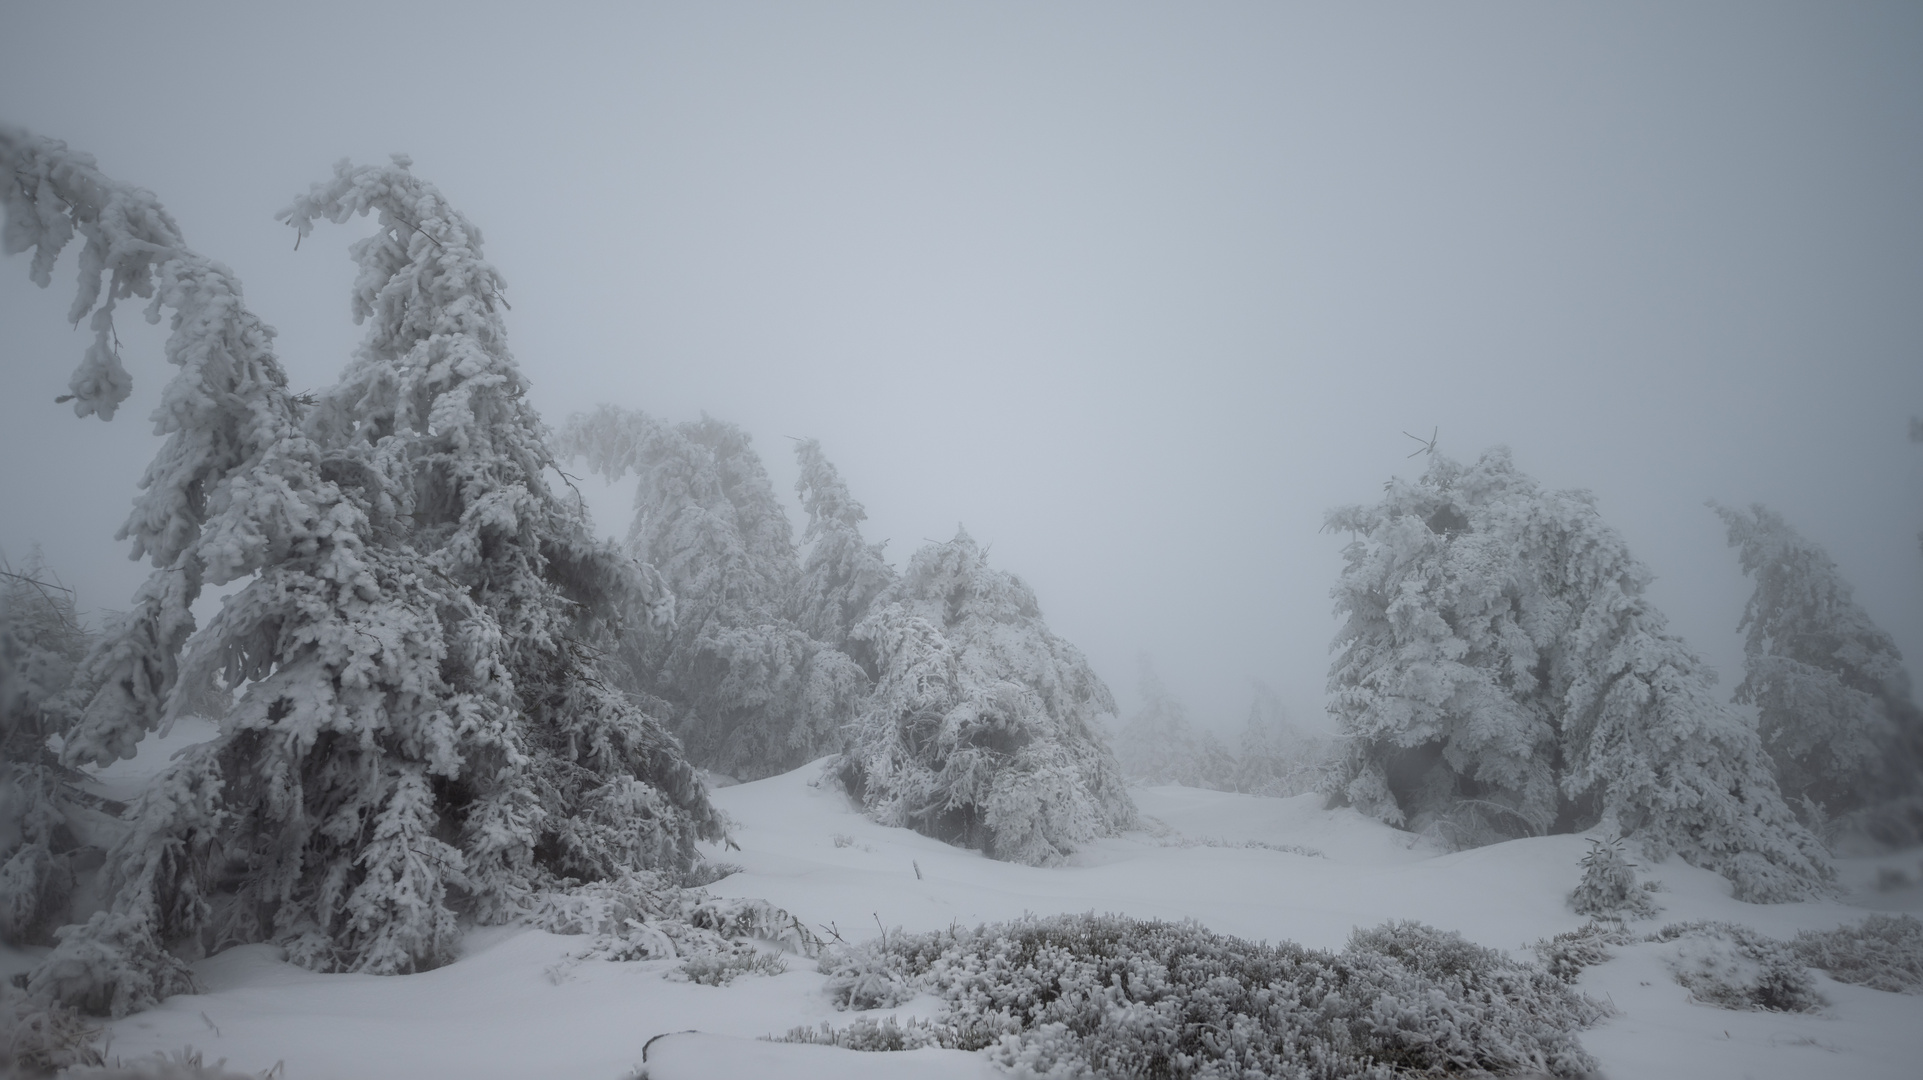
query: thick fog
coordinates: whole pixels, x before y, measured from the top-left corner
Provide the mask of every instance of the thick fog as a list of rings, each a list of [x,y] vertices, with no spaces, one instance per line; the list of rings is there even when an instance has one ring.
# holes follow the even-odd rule
[[[1476,6],[799,5],[600,8],[142,6],[13,2],[0,15],[0,118],[95,153],[106,172],[156,191],[198,249],[236,269],[299,386],[327,385],[355,345],[345,245],[367,227],[322,231],[299,248],[274,213],[344,156],[368,162],[402,150],[481,227],[509,286],[511,344],[548,422],[607,401],[681,421],[706,411],[749,429],[782,491],[795,475],[788,436],[820,438],[897,561],[961,524],[1037,591],[1053,629],[1082,647],[1129,707],[1141,653],[1204,725],[1239,725],[1255,678],[1274,686],[1299,721],[1320,725],[1342,537],[1320,531],[1326,508],[1376,499],[1386,478],[1420,471],[1410,431],[1465,459],[1499,443],[1546,485],[1585,488],[1657,576],[1652,599],[1733,684],[1746,584],[1704,499],[1768,503],[1828,550],[1912,663],[1923,657],[1923,448],[1907,437],[1923,393],[1923,14],[1915,4]],[[112,536],[157,442],[144,418],[170,371],[134,303],[118,319],[135,397],[107,425],[54,404],[88,339],[67,326],[72,256],[45,292],[30,285],[24,257],[0,262],[0,549],[17,564],[35,541],[89,610],[123,606],[142,575]],[[604,531],[625,530],[627,492],[589,488]]]

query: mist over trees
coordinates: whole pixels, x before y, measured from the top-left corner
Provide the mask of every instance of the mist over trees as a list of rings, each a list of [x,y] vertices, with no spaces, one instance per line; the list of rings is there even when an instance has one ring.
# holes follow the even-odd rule
[[[871,677],[835,646],[804,631],[797,616],[837,634],[837,625],[801,603],[802,587],[823,588],[821,570],[805,576],[798,562],[788,518],[746,433],[730,423],[708,418],[670,426],[642,413],[606,406],[592,414],[571,418],[559,444],[611,482],[636,474],[635,511],[625,547],[635,560],[654,569],[673,605],[672,628],[665,633],[626,640],[616,649],[625,690],[660,706],[694,762],[731,777],[754,779],[787,771],[839,748],[844,724],[868,693]]]
[[[900,576],[859,532],[865,512],[814,439],[796,443],[808,555],[798,560],[786,517],[745,432],[715,418],[669,426],[644,414],[607,406],[569,421],[560,444],[612,482],[636,473],[635,513],[626,544],[631,555],[657,569],[675,608],[673,632],[620,649],[630,692],[663,705],[694,762],[743,780],[773,775],[833,752],[829,772],[876,818],[1011,861],[1052,864],[1084,841],[1122,829],[1135,815],[1097,721],[1116,708],[1108,691],[1079,652],[1047,629],[1031,591],[1016,577],[988,567],[985,554],[966,533],[918,552]]]
[[[1729,877],[1741,899],[1776,901],[1820,895],[1832,875],[1825,850],[1784,805],[1755,729],[1713,692],[1713,674],[1643,595],[1651,576],[1602,520],[1587,492],[1544,490],[1497,448],[1468,466],[1435,454],[1420,480],[1392,480],[1381,503],[1332,510],[1326,527],[1353,535],[1335,595],[1343,621],[1330,680],[1333,711],[1349,744],[1344,765],[1331,781],[1331,795],[1368,815],[1468,846],[1511,837],[1604,828],[1634,837],[1652,860],[1674,853]]]
[[[1779,514],[1760,504],[1743,510],[1711,503],[1755,588],[1737,629],[1745,632],[1745,676],[1735,689],[1735,701],[1756,707],[1760,734],[1785,796],[1809,809],[1815,821],[1845,815],[1882,843],[1913,844],[1923,837],[1923,800],[1917,799],[1923,762],[1923,714],[1912,700],[1910,678],[1894,643],[1855,601],[1852,589],[1824,550],[1795,531]]]
[[[1256,682],[1251,708],[1235,745],[1228,746],[1212,732],[1189,724],[1183,705],[1164,687],[1146,656],[1142,658],[1138,692],[1144,704],[1124,721],[1113,740],[1119,764],[1131,783],[1168,784],[1285,798],[1317,790],[1331,762],[1332,746],[1328,738],[1305,732],[1287,718],[1273,689]]]
[[[1545,490],[1498,449],[1467,465],[1434,454],[1420,480],[1392,480],[1381,503],[1331,511],[1326,526],[1352,534],[1334,596],[1344,621],[1329,682],[1340,741],[1303,732],[1260,685],[1234,745],[1196,726],[1144,661],[1141,706],[1106,739],[1117,703],[1084,654],[1048,627],[1034,592],[964,531],[916,551],[899,573],[860,531],[866,514],[816,440],[796,442],[801,541],[747,432],[711,416],[678,424],[610,405],[548,431],[506,342],[504,281],[482,255],[482,234],[405,160],[339,168],[280,215],[306,239],[318,223],[373,217],[375,232],[354,242],[353,314],[367,333],[334,385],[297,396],[232,270],[192,251],[154,195],[111,178],[63,144],[0,127],[8,252],[32,251],[29,276],[44,288],[63,249],[82,241],[74,319],[93,333],[65,400],[81,415],[112,419],[132,387],[113,334],[118,303],[139,297],[151,322],[169,318],[171,377],[154,418],[163,440],[120,535],[153,569],[128,608],[91,634],[38,560],[0,576],[0,941],[49,948],[26,982],[37,998],[117,1016],[193,988],[190,962],[232,944],[270,942],[308,969],[386,974],[417,972],[451,961],[465,926],[513,921],[582,883],[646,890],[689,868],[726,831],[698,769],[746,780],[816,763],[873,819],[1017,863],[1044,867],[1139,823],[1128,780],[1282,797],[1316,791],[1381,821],[1463,846],[1551,833],[1612,832],[1725,875],[1743,900],[1821,897],[1834,873],[1812,826],[1843,815],[1886,844],[1923,838],[1923,723],[1892,640],[1868,619],[1828,558],[1767,509],[1718,510],[1757,590],[1742,618],[1748,664],[1735,701],[1758,710],[1759,727],[1715,693],[1713,675],[1644,596],[1650,577],[1583,492]],[[211,728],[123,806],[89,790],[92,777],[183,722]],[[622,545],[600,541],[559,463],[572,456],[612,483],[635,478],[634,515]],[[233,587],[203,626],[193,612],[209,587]]]

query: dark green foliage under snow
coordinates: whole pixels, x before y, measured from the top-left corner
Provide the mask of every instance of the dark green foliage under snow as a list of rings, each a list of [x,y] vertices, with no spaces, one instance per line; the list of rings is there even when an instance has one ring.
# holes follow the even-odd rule
[[[1242,941],[1190,923],[1174,924],[1089,914],[1024,920],[974,929],[888,937],[831,956],[821,965],[839,1007],[865,1008],[898,1003],[921,991],[941,996],[945,1008],[935,1021],[905,1025],[862,1022],[844,1030],[795,1029],[787,1039],[879,1050],[931,1045],[988,1050],[1001,1067],[1038,1074],[1155,1077],[1385,1078],[1413,1073],[1474,1072],[1586,1075],[1596,1068],[1574,1035],[1606,1012],[1540,967],[1514,962],[1499,952],[1417,923],[1394,923],[1356,932],[1342,952]]]

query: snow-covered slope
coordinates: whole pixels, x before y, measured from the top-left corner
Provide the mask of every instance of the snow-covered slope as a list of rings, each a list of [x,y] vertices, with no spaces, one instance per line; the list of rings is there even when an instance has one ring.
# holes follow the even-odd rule
[[[1581,837],[1538,838],[1445,855],[1350,811],[1324,811],[1313,797],[1273,799],[1178,788],[1148,788],[1135,793],[1150,830],[1093,844],[1056,869],[1011,865],[867,821],[813,767],[715,792],[741,849],[709,852],[744,868],[710,887],[718,895],[766,898],[849,942],[901,927],[913,931],[1057,912],[1119,912],[1145,918],[1192,919],[1231,935],[1339,948],[1353,927],[1414,918],[1511,952],[1581,922],[1565,905],[1587,846]],[[258,1071],[284,1060],[286,1080],[557,1077],[614,1080],[640,1064],[644,1045],[657,1034],[698,1030],[656,1043],[648,1066],[654,1080],[691,1076],[988,1077],[986,1062],[954,1052],[867,1055],[817,1046],[755,1044],[755,1037],[852,1017],[831,1010],[811,962],[793,957],[782,976],[744,976],[723,989],[667,980],[674,961],[619,963],[569,959],[586,941],[517,927],[473,932],[459,962],[423,975],[387,977],[315,974],[281,963],[266,945],[231,949],[196,966],[209,993],[180,997],[111,1025],[112,1053],[128,1058],[192,1046],[234,1068]],[[1584,974],[1581,989],[1614,1004],[1619,1014],[1581,1037],[1615,1080],[1812,1077],[1911,1078],[1923,1057],[1923,999],[1816,980],[1833,1005],[1818,1014],[1738,1013],[1695,1003],[1664,972],[1662,945],[1634,945]],[[1923,910],[1923,888],[1873,888],[1879,864],[1916,872],[1914,854],[1899,860],[1845,862],[1844,880],[1856,889],[1836,902],[1763,906],[1735,902],[1724,879],[1673,860],[1643,872],[1664,882],[1663,913],[1644,928],[1687,919],[1729,919],[1778,938],[1859,920],[1866,908]],[[895,1013],[926,1016],[935,1002],[922,998]]]

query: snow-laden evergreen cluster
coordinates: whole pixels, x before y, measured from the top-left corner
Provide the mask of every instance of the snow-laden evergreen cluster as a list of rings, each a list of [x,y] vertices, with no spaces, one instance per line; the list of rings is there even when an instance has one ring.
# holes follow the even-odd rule
[[[1045,864],[1132,821],[1134,814],[1098,720],[1114,713],[1114,700],[1079,652],[1049,631],[1026,584],[991,567],[967,533],[919,551],[899,577],[858,528],[866,513],[813,439],[796,446],[809,552],[800,560],[765,470],[740,429],[712,418],[671,427],[641,413],[606,406],[569,422],[561,444],[610,481],[638,474],[629,551],[658,569],[675,606],[677,628],[670,638],[625,650],[632,691],[666,703],[693,761],[747,779],[779,773],[819,755],[840,751],[829,769],[876,818],[1012,861]]]
[[[873,659],[851,641],[853,630],[878,598],[898,577],[883,555],[883,544],[868,544],[860,533],[860,523],[867,518],[864,507],[852,497],[834,465],[827,459],[816,439],[805,439],[795,447],[800,472],[795,486],[808,520],[803,539],[810,545],[791,596],[791,614],[803,630],[820,640],[845,650],[869,668]]]
[[[834,625],[796,607],[797,588],[804,580],[785,512],[745,431],[710,417],[670,426],[642,413],[605,406],[592,414],[574,417],[562,432],[561,445],[611,482],[636,474],[635,515],[626,541],[629,554],[657,570],[676,617],[670,633],[626,640],[620,649],[625,687],[642,700],[658,701],[694,762],[734,778],[754,779],[790,770],[838,748],[843,725],[865,696],[870,678],[835,645]],[[816,625],[830,632],[827,641],[807,629]]]
[[[1745,632],[1745,676],[1735,690],[1735,701],[1757,707],[1759,732],[1785,796],[1812,809],[1817,819],[1850,815],[1877,840],[1905,846],[1923,839],[1923,715],[1911,698],[1909,677],[1894,642],[1855,601],[1852,590],[1823,549],[1797,533],[1778,513],[1758,504],[1745,511],[1711,503],[1727,527],[1729,542],[1756,586],[1737,629]]]
[[[1274,692],[1258,682],[1248,719],[1233,751],[1208,730],[1198,730],[1189,724],[1183,705],[1167,691],[1144,658],[1139,691],[1144,704],[1127,718],[1115,736],[1114,747],[1123,774],[1133,783],[1170,784],[1283,798],[1317,790],[1331,765],[1328,739],[1302,730],[1287,719]]]
[[[1419,481],[1391,481],[1380,504],[1332,511],[1327,527],[1353,534],[1335,596],[1344,621],[1331,677],[1332,705],[1348,743],[1346,763],[1332,785],[1332,796],[1380,819],[1470,845],[1521,835],[1581,831],[1609,821],[1657,861],[1672,852],[1727,876],[1743,899],[1779,902],[1821,894],[1832,876],[1825,850],[1784,805],[1754,728],[1713,692],[1713,675],[1642,595],[1651,576],[1601,518],[1587,492],[1545,491],[1498,448],[1470,466],[1436,455]]]
[[[851,634],[870,651],[877,673],[874,693],[853,725],[849,747],[829,768],[877,820],[984,851],[997,859],[1047,865],[1097,836],[1114,834],[1134,821],[1135,812],[1113,754],[1101,735],[1100,717],[1115,713],[1113,697],[1076,648],[1047,629],[1032,591],[1018,577],[989,567],[985,553],[963,529],[951,542],[924,546]]]
[[[549,884],[692,860],[694,840],[721,836],[721,822],[671,736],[601,677],[596,649],[646,589],[634,563],[593,539],[579,502],[552,490],[546,435],[504,341],[499,276],[481,257],[479,232],[399,158],[390,166],[340,167],[283,214],[305,236],[317,220],[377,214],[378,231],[356,244],[355,315],[370,331],[339,383],[311,404],[288,393],[269,330],[246,307],[231,271],[191,251],[152,194],[112,180],[61,143],[0,131],[0,162],[18,181],[8,194],[8,250],[34,249],[38,282],[74,233],[86,237],[76,320],[93,310],[98,336],[74,382],[77,410],[110,416],[128,381],[111,349],[113,300],[149,296],[148,318],[174,313],[167,355],[178,367],[154,419],[167,438],[123,533],[157,568],[129,613],[104,631],[81,675],[96,691],[62,745],[66,765],[105,764],[130,755],[147,731],[199,711],[212,712],[220,735],[183,753],[133,804],[103,872],[108,902],[85,923],[67,927],[29,982],[40,996],[118,1015],[192,985],[184,960],[234,942],[280,940],[292,959],[320,969],[400,973],[451,958],[460,917],[503,920]],[[203,584],[244,582],[203,629],[189,611]]]

